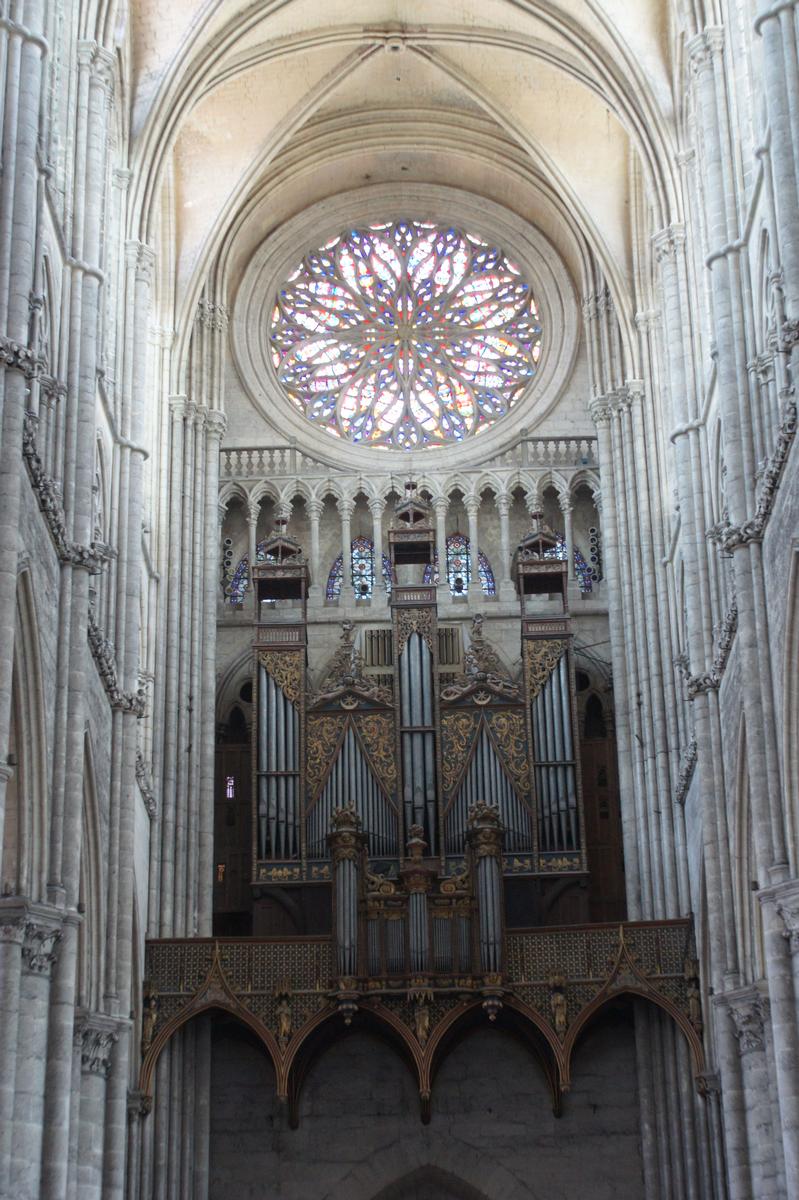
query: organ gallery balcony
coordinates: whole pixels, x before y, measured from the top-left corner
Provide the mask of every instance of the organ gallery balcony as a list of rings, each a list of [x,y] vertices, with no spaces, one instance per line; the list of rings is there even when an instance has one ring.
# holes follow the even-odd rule
[[[493,962],[487,958],[485,924],[469,890],[441,892],[432,880],[407,879],[409,888],[362,898],[354,937],[343,948],[340,911],[334,936],[255,939],[158,939],[147,944],[140,1090],[150,1095],[156,1061],[172,1036],[192,1018],[215,1009],[242,1021],[261,1042],[273,1064],[278,1095],[287,1100],[291,1125],[297,1125],[300,1085],[315,1055],[350,1028],[372,1029],[391,1042],[413,1071],[418,1085],[423,1120],[429,1119],[434,1076],[449,1047],[467,1030],[481,1023],[507,1028],[527,1044],[546,1074],[555,1113],[559,1115],[561,1094],[570,1087],[573,1051],[582,1033],[597,1014],[628,996],[663,1010],[686,1037],[699,1090],[703,1073],[702,1026],[691,921],[685,920],[635,922],[507,931],[502,933]],[[413,917],[427,923],[420,940],[428,949],[423,962],[414,950]],[[413,896],[424,896],[426,911],[411,912]],[[449,925],[448,938],[436,937],[436,923]],[[353,974],[342,974],[341,966],[354,966]],[[387,938],[384,923],[398,930]]]

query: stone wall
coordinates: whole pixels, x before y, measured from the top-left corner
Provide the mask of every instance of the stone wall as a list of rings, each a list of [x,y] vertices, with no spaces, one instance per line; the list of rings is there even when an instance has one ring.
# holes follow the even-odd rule
[[[484,1196],[488,1200],[557,1200],[590,1195],[591,1200],[638,1200],[642,1193],[634,1042],[628,1013],[609,1014],[588,1032],[575,1060],[575,1077],[560,1118],[553,1116],[550,1092],[536,1061],[506,1031],[487,1027],[475,1031],[444,1060],[434,1085],[431,1124],[422,1125],[413,1080],[393,1050],[369,1034],[358,1032],[345,1036],[311,1066],[301,1096],[299,1129],[290,1130],[285,1109],[275,1100],[272,1069],[261,1049],[228,1023],[215,1025],[212,1066],[210,1200],[371,1200],[395,1182],[431,1166],[477,1191],[447,1191],[435,1183],[417,1192],[427,1200],[450,1195]]]

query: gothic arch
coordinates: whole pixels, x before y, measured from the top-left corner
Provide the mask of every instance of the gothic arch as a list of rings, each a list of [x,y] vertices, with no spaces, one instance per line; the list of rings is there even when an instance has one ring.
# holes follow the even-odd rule
[[[95,763],[90,736],[87,729],[84,742],[83,800],[81,821],[82,827],[79,885],[79,899],[83,909],[83,918],[78,930],[77,1002],[81,1007],[100,1012],[104,981],[104,966],[105,960],[103,934],[106,925],[105,914],[105,894],[102,863],[102,846]]]
[[[443,1200],[488,1200],[487,1195],[452,1173],[437,1166],[425,1165],[412,1170],[406,1175],[383,1188],[374,1196],[373,1200]]]
[[[551,1027],[533,1010],[515,998],[505,997],[501,1008],[495,1018],[496,1027],[521,1041],[540,1065],[550,1091],[554,1114],[560,1116],[560,1097],[563,1062],[560,1045]],[[466,1037],[477,1029],[486,1027],[488,1023],[481,1003],[467,1003],[455,1009],[435,1027],[425,1053],[420,1084],[421,1093],[429,1106],[436,1075],[451,1051]],[[424,1116],[429,1119],[429,1107]]]
[[[263,1046],[274,1070],[275,1077],[279,1079],[279,1053],[276,1041],[270,1031],[247,1009],[236,1001],[232,994],[226,995],[216,988],[209,987],[204,994],[199,995],[189,1006],[179,1012],[161,1028],[144,1054],[139,1077],[139,1088],[144,1095],[151,1096],[155,1068],[163,1050],[177,1032],[198,1016],[213,1011],[224,1013],[232,1017],[248,1028]]]
[[[13,894],[26,895],[43,902],[46,898],[48,852],[47,719],[36,607],[31,572],[25,568],[19,575],[17,586],[17,614],[13,664],[11,706],[13,741],[7,752],[16,759],[7,799],[2,860],[3,871],[2,888],[10,884]]]
[[[795,665],[799,662],[799,543],[795,542],[791,556],[790,567],[785,645],[783,660],[783,716],[782,731],[783,771],[788,853],[790,857],[791,875],[795,876],[799,868],[797,857],[799,842],[799,679]]]
[[[292,1039],[278,1076],[278,1093],[289,1096],[289,1122],[292,1128],[297,1128],[299,1123],[299,1105],[303,1086],[311,1069],[334,1044],[350,1033],[367,1032],[375,1034],[392,1049],[409,1070],[420,1093],[423,1120],[427,1118],[426,1102],[430,1098],[423,1091],[423,1056],[418,1044],[409,1031],[395,1015],[378,1002],[360,1005],[351,1025],[345,1024],[339,1011],[326,1010],[307,1022]]]
[[[663,1011],[676,1023],[688,1042],[695,1077],[700,1076],[705,1069],[703,1044],[699,1034],[682,1011],[666,997],[632,984],[628,985],[600,995],[593,1001],[582,1009],[574,1022],[567,1030],[563,1045],[564,1066],[563,1087],[570,1087],[572,1062],[575,1048],[581,1035],[603,1009],[620,997],[631,997],[645,1001]]]

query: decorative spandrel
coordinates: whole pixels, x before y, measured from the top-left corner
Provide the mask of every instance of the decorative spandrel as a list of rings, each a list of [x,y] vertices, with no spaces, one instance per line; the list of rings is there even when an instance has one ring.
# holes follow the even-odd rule
[[[287,397],[305,416],[335,436],[355,443],[409,449],[460,441],[485,429],[512,409],[536,374],[542,353],[542,328],[535,299],[518,266],[501,250],[476,235],[433,222],[409,219],[348,230],[305,256],[277,294],[269,325],[272,362]]]

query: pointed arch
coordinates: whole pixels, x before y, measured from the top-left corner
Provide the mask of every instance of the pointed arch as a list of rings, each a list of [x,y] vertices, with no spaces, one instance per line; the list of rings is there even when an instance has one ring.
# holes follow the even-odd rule
[[[14,644],[11,689],[11,737],[7,755],[14,770],[8,786],[3,838],[1,887],[11,887],[12,894],[29,896],[38,901],[46,901],[48,858],[48,820],[47,719],[38,622],[31,570],[26,568],[19,575],[17,585],[16,634]]]
[[[666,1013],[675,1023],[684,1035],[689,1047],[695,1077],[701,1076],[705,1069],[704,1052],[701,1037],[683,1012],[664,995],[646,989],[643,983],[639,987],[631,983],[622,987],[615,987],[610,991],[604,991],[582,1009],[567,1031],[563,1043],[563,1088],[569,1088],[571,1080],[571,1072],[574,1050],[581,1035],[602,1011],[620,997],[628,996],[645,1001]]]
[[[486,1194],[452,1173],[437,1166],[425,1165],[414,1169],[404,1176],[383,1188],[375,1195],[374,1200],[415,1200],[420,1195],[437,1195],[438,1200],[488,1200]],[[435,1189],[435,1193],[431,1193],[430,1189]]]
[[[94,1011],[100,1011],[104,980],[105,891],[95,759],[90,734],[87,729],[84,739],[84,754],[81,852],[79,874],[79,900],[84,914],[78,930],[77,1002],[81,1007]]]

